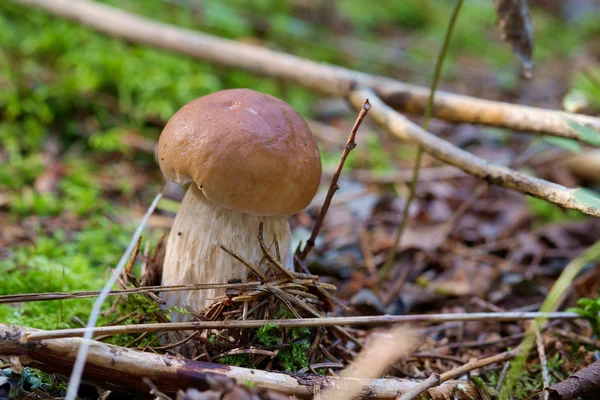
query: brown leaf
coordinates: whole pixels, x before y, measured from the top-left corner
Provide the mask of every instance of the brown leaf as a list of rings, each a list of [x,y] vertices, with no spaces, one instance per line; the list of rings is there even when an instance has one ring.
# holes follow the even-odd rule
[[[527,0],[493,0],[494,6],[498,15],[498,27],[502,33],[502,37],[504,41],[511,45],[513,52],[520,60],[523,66],[523,75],[528,78],[532,77],[533,30],[532,23],[529,11]]]
[[[147,261],[146,266],[141,281],[141,286],[151,286],[160,285],[162,274],[162,270],[166,249],[166,234],[164,234],[159,240],[155,248],[153,253]]]
[[[545,389],[549,394],[549,400],[568,400],[600,393],[600,360],[594,363],[570,376],[562,382],[552,385]]]

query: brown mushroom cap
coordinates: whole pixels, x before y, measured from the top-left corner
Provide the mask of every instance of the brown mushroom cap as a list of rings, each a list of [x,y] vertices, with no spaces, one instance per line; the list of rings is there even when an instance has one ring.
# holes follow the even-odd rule
[[[248,89],[232,89],[216,92],[199,98],[185,105],[173,115],[163,130],[159,139],[157,152],[160,168],[167,179],[183,184],[193,180],[208,199],[226,208],[261,216],[282,216],[297,213],[308,205],[317,191],[321,175],[321,163],[319,151],[308,125],[292,107],[280,99]]]

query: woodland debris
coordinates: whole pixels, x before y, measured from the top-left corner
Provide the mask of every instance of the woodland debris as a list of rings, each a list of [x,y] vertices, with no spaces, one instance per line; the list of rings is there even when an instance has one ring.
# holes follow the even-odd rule
[[[210,389],[209,380],[225,377],[260,387],[303,398],[312,397],[314,387],[323,388],[341,383],[341,378],[316,375],[292,375],[196,361],[165,355],[147,353],[90,340],[89,351],[84,375],[85,379],[108,383],[136,390],[147,391],[148,387],[141,379],[148,378],[164,393],[175,393],[181,389],[194,388],[202,390]],[[28,342],[24,341],[24,335],[42,331],[30,328],[0,324],[0,357],[18,355],[22,363],[34,366],[46,372],[64,373],[71,370],[77,351],[83,340],[78,338],[58,339]],[[362,393],[370,398],[391,399],[417,385],[419,381],[408,379],[351,379],[354,383],[362,386]],[[452,397],[459,385],[464,396],[457,399],[478,399],[477,390],[467,381],[450,381],[430,390],[430,394],[433,400],[444,400]]]
[[[594,399],[600,392],[600,361],[596,361],[596,362],[578,371],[563,381],[559,383],[549,386],[545,390],[549,395],[549,400],[569,400],[576,399],[580,397],[590,396],[594,395]]]
[[[531,320],[536,318],[569,320],[582,318],[579,314],[572,312],[555,312],[549,313],[527,312],[505,312],[501,313],[460,313],[438,314],[391,315],[373,316],[305,318],[272,320],[207,321],[186,322],[178,323],[164,323],[112,326],[97,327],[90,330],[97,334],[111,334],[132,333],[211,329],[248,329],[259,328],[274,323],[281,327],[337,327],[346,325],[379,326],[386,326],[401,323],[428,322],[475,321],[485,321],[490,322]],[[80,336],[90,331],[86,328],[74,328],[50,331],[33,331],[25,334],[25,340],[32,341],[45,339],[66,338]]]
[[[498,27],[502,33],[503,40],[509,44],[515,54],[520,60],[523,66],[523,73],[525,77],[531,78],[533,65],[532,61],[533,49],[533,23],[532,23],[527,0],[493,0],[494,6],[498,15]]]
[[[357,110],[365,97],[369,98],[373,106],[371,116],[381,125],[394,135],[404,141],[418,145],[426,152],[446,163],[457,167],[470,174],[485,180],[489,183],[534,196],[563,207],[574,209],[593,216],[600,216],[600,199],[580,189],[567,188],[561,185],[531,176],[498,164],[493,164],[482,158],[463,150],[425,130],[388,106],[372,91],[367,89],[360,89],[353,92],[348,98]]]

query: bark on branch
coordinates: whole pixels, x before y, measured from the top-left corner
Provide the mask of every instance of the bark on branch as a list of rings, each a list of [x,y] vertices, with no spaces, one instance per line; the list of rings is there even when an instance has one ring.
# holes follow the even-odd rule
[[[173,393],[180,389],[192,387],[202,390],[210,388],[207,381],[212,376],[228,377],[235,380],[239,383],[248,382],[258,386],[301,398],[310,398],[316,385],[322,388],[338,384],[340,378],[312,375],[294,376],[285,374],[196,361],[152,353],[147,353],[95,341],[91,341],[90,348],[84,373],[86,379],[112,384],[136,390],[147,391],[147,385],[141,380],[145,377],[151,380],[161,391]],[[18,356],[22,364],[30,364],[48,372],[68,373],[73,365],[77,351],[83,340],[78,338],[58,339],[24,342],[25,333],[40,332],[34,329],[0,324],[0,356]],[[371,380],[351,379],[358,384],[363,385],[363,397],[383,399],[391,399],[402,393],[411,390],[419,381],[404,379],[379,379]],[[465,399],[479,399],[477,391],[468,381],[450,381],[428,391],[433,400],[441,400],[450,398]]]
[[[396,109],[405,112],[421,114],[427,102],[429,89],[388,78],[369,74],[327,64],[315,62],[265,48],[211,36],[202,33],[157,22],[105,5],[84,0],[12,0],[23,5],[39,7],[52,14],[75,21],[101,32],[137,43],[154,46],[225,66],[244,69],[267,76],[291,81],[326,94],[346,97],[354,85],[373,89],[381,99]],[[473,123],[548,134],[596,143],[600,142],[600,137],[584,139],[580,134],[569,127],[566,120],[570,120],[600,128],[600,119],[583,115],[486,100],[440,91],[436,91],[434,116],[448,121]]]
[[[467,173],[478,177],[490,183],[540,198],[563,207],[580,211],[593,216],[600,216],[600,200],[587,194],[581,189],[571,189],[552,182],[530,176],[501,165],[493,164],[482,158],[463,150],[425,130],[388,106],[372,91],[368,89],[360,89],[352,92],[349,99],[355,108],[360,107],[364,98],[368,98],[372,105],[370,116],[395,136],[402,140],[418,145],[427,153],[444,162],[459,168]]]

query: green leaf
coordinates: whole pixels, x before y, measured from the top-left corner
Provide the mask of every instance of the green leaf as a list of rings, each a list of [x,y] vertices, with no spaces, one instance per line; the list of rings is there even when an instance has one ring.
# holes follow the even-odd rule
[[[594,210],[600,214],[600,195],[593,191],[588,189],[581,188],[576,189],[574,198],[577,202],[582,204],[589,208]]]
[[[567,138],[552,136],[545,136],[544,139],[547,142],[553,145],[568,151],[575,153],[581,153],[582,149],[580,144],[577,140]]]
[[[566,122],[569,127],[579,135],[581,140],[586,143],[600,148],[600,131],[585,125],[579,123],[572,120],[567,120]]]

